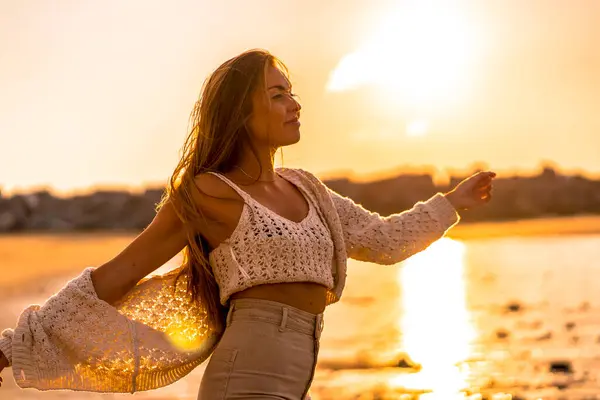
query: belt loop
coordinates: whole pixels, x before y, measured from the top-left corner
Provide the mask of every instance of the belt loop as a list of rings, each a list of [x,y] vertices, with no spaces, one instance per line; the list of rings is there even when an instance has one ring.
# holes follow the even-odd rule
[[[281,323],[279,329],[280,332],[283,332],[286,326],[288,314],[288,309],[287,307],[283,307],[283,313]]]
[[[226,326],[229,327],[231,323],[232,316],[235,306],[235,304],[233,303],[231,303],[230,308],[229,308],[226,320]]]

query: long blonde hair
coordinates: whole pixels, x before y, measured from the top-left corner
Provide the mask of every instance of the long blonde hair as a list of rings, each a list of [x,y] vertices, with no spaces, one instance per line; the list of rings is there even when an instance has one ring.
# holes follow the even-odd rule
[[[193,194],[200,190],[195,183],[196,175],[209,171],[225,173],[233,169],[240,161],[243,151],[247,146],[256,156],[256,151],[250,141],[248,122],[252,112],[252,94],[265,85],[265,72],[268,66],[274,66],[288,76],[287,68],[281,61],[267,51],[258,49],[247,51],[225,62],[214,71],[204,83],[200,97],[196,103],[190,117],[191,128],[182,150],[182,156],[170,179],[159,208],[169,202],[186,227],[188,242],[183,251],[183,267],[176,280],[185,275],[187,279],[187,290],[191,302],[197,302],[207,312],[207,324],[214,329],[221,330],[224,326],[224,319],[227,309],[220,304],[219,289],[208,260],[210,247],[206,239],[197,233],[194,227],[197,221],[207,221],[194,202]]]

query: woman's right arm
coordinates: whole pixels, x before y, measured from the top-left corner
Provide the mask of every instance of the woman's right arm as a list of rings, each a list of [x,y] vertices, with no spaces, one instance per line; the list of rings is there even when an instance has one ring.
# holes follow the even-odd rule
[[[180,252],[187,245],[187,234],[183,223],[176,214],[172,204],[167,202],[159,211],[147,228],[132,241],[124,250],[111,260],[92,271],[91,277],[95,292],[101,300],[113,305],[129,292],[140,280],[164,264]],[[217,205],[214,198],[198,194],[193,197],[196,205],[209,215],[223,215],[222,205]],[[207,176],[196,179],[197,186],[211,195],[219,194],[222,190],[218,179]],[[11,363],[9,353],[4,354],[0,349],[0,371]],[[210,237],[208,227],[199,223],[195,228],[199,234]],[[4,344],[5,350],[10,350],[11,346],[10,337],[0,338],[0,344]]]
[[[187,242],[186,233],[183,224],[177,216],[171,204],[167,202],[159,211],[148,227],[131,242],[124,250],[111,260],[92,271],[91,276],[93,285],[98,297],[110,304],[114,304],[136,285],[138,281],[167,262],[184,248]],[[0,338],[1,345],[7,353],[0,350],[0,373],[11,364],[12,335],[15,331],[6,330],[6,337]]]
[[[167,203],[161,208],[147,228],[132,241],[127,247],[111,260],[100,266],[91,272],[91,277],[97,297],[112,305],[113,305],[131,290],[139,280],[158,268],[175,256],[185,247],[187,240],[184,225],[176,214],[171,204]],[[13,330],[8,329],[3,331],[0,340],[0,373],[5,368],[11,365],[12,338]]]
[[[135,286],[137,282],[164,264],[180,252],[186,246],[187,238],[183,223],[176,214],[171,203],[167,202],[159,211],[148,227],[131,242],[124,250],[111,260],[100,266],[91,273],[92,282],[99,298],[113,305]]]
[[[187,245],[187,234],[183,223],[177,215],[171,203],[167,202],[159,211],[147,228],[138,236],[119,254],[113,259],[94,270],[91,275],[95,290],[99,298],[113,305],[133,288],[137,282],[164,264],[180,252]],[[222,200],[231,189],[218,178],[208,174],[200,174],[193,180],[198,190],[191,194],[196,208],[206,217],[219,220],[230,213],[230,209]],[[214,235],[215,228],[205,222],[194,222],[193,227],[196,234],[200,234],[210,241]]]

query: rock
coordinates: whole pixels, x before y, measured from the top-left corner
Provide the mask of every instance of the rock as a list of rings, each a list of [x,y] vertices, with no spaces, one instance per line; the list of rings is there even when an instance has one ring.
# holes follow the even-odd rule
[[[155,205],[147,196],[133,196],[123,206],[118,215],[118,219],[120,222],[120,227],[124,229],[144,229],[152,220],[156,213],[154,212]]]
[[[513,303],[509,303],[506,307],[506,311],[511,312],[518,312],[522,310],[522,306],[520,304],[516,302],[511,302]]]
[[[580,339],[579,336],[575,335],[570,338],[571,343],[576,344],[578,343]]]
[[[572,363],[569,361],[553,361],[555,362],[551,362],[550,367],[549,369],[551,373],[557,373],[572,374],[573,372]]]
[[[59,219],[54,219],[47,222],[47,230],[54,232],[66,232],[74,230],[75,226],[74,224],[68,221],[63,220]]]
[[[41,200],[38,193],[30,193],[32,194],[23,195],[23,199],[29,209],[32,210],[38,207],[41,202]]]
[[[571,331],[575,326],[575,323],[573,322],[569,322],[565,324],[565,328],[567,331]]]
[[[160,202],[164,192],[164,188],[151,188],[140,194],[135,194],[124,191],[101,191],[88,195],[73,196],[69,198],[57,198],[45,190],[25,195],[0,196],[0,232],[27,231],[82,230],[143,229],[155,215],[155,205]],[[494,186],[495,200],[488,206],[479,208],[464,215],[464,222],[522,219],[556,215],[563,216],[581,214],[591,215],[600,213],[600,180],[592,180],[581,175],[567,176],[558,173],[551,167],[547,167],[538,176],[530,177],[508,176],[496,179]],[[450,173],[449,184],[436,185],[431,175],[421,171],[417,173],[405,173],[374,180],[357,182],[344,178],[323,181],[327,186],[372,211],[385,215],[410,209],[418,201],[425,200],[437,192],[450,190],[470,174],[459,176]],[[524,306],[516,302],[506,305],[506,312],[515,313],[522,311]],[[591,305],[585,302],[578,311],[588,311]],[[489,282],[493,277],[483,278],[483,282]]]
[[[408,369],[412,370],[417,371],[421,370],[422,366],[419,364],[413,361],[408,354],[404,353],[402,354],[401,354],[396,366],[398,367],[396,368]]]
[[[555,386],[558,390],[564,390],[569,387],[568,383],[564,383],[563,382],[559,383],[556,383]]]
[[[36,206],[32,210],[31,214],[25,223],[24,230],[37,231],[65,231],[72,230],[75,225],[66,219],[64,210],[70,205],[68,200],[53,197],[50,193],[44,191],[35,193],[36,201]]]
[[[165,191],[162,189],[149,189],[144,192],[143,196],[147,201],[153,205],[153,208],[160,202],[163,195]]]
[[[0,232],[8,232],[13,230],[17,225],[18,221],[15,215],[8,211],[3,211],[5,212],[0,213]]]
[[[552,332],[548,332],[540,336],[535,339],[537,341],[544,341],[549,340],[553,337]]]
[[[31,210],[30,206],[33,202],[27,196],[17,195],[2,203],[4,210],[1,211],[5,215],[3,218],[4,225],[7,227],[7,231],[17,231],[24,228],[27,220],[31,214]],[[6,215],[10,213],[10,216]]]
[[[498,329],[495,334],[497,339],[507,339],[510,334],[507,330],[503,329]]]

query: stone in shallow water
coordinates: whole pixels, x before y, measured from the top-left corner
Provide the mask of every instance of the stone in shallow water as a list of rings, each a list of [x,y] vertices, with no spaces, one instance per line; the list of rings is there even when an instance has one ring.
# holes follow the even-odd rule
[[[505,329],[500,329],[496,331],[496,338],[501,339],[506,339],[511,334]]]
[[[565,329],[568,331],[572,330],[575,326],[576,324],[573,322],[569,322],[565,324]]]
[[[520,303],[516,302],[510,302],[506,307],[506,311],[511,312],[517,312],[521,311],[523,307],[522,306]]]
[[[420,364],[413,361],[408,354],[404,353],[405,354],[401,354],[396,366],[398,367],[396,368],[408,369],[412,370],[417,371],[421,370],[422,366]]]
[[[550,372],[553,373],[561,373],[572,374],[573,370],[572,365],[570,361],[555,361],[550,363]]]

